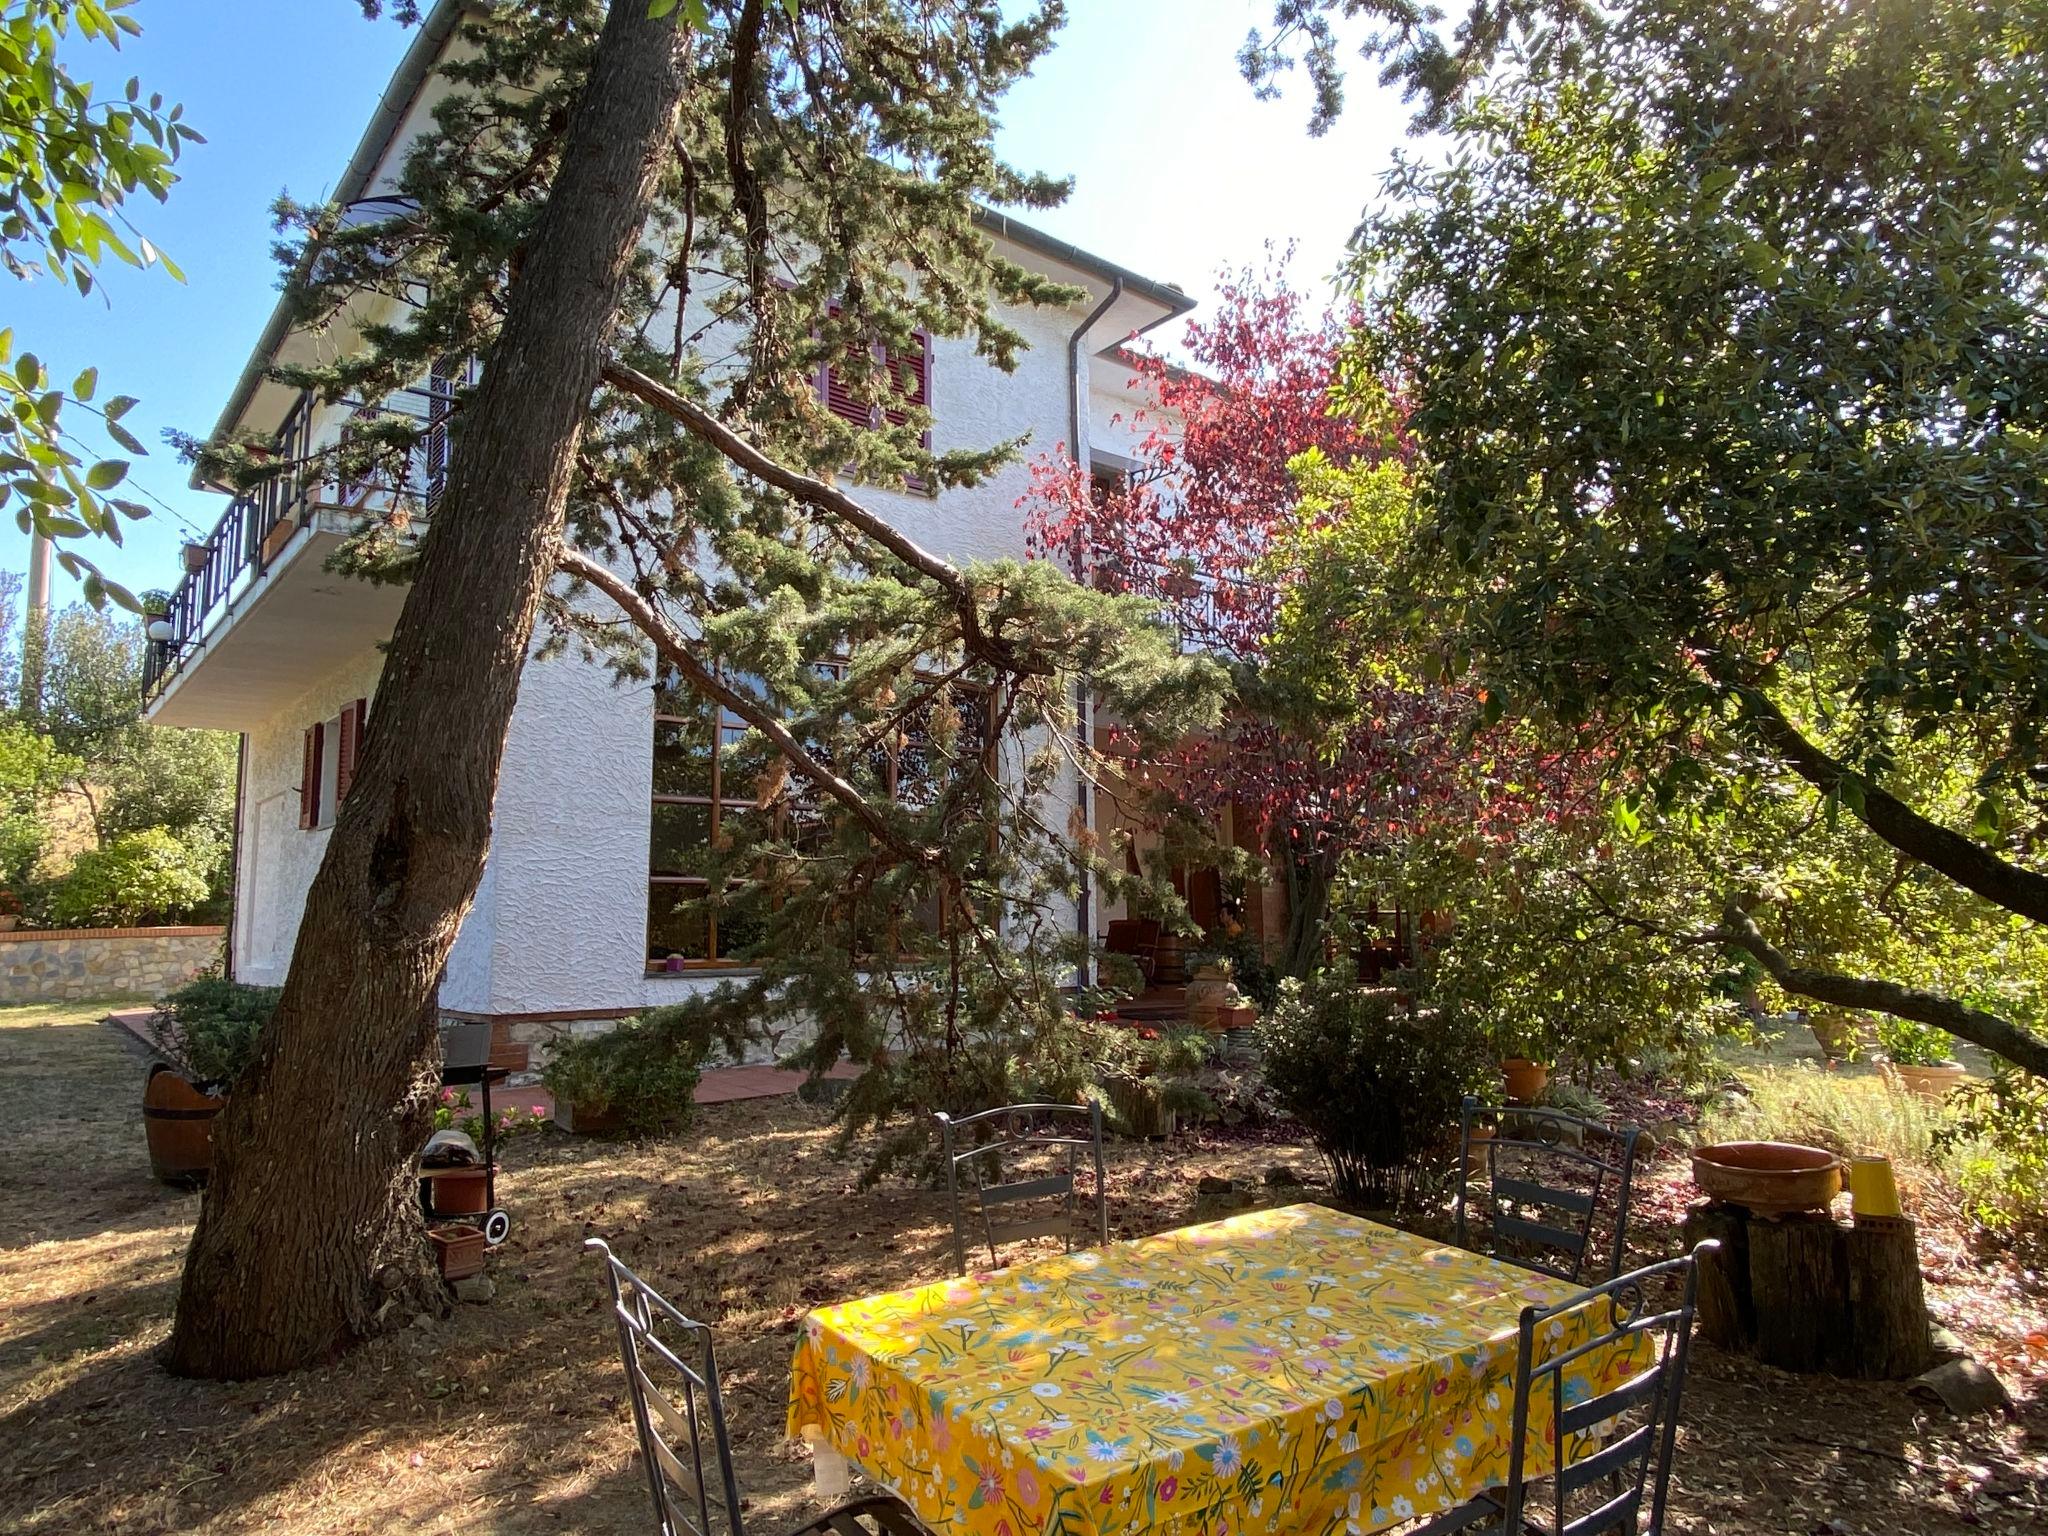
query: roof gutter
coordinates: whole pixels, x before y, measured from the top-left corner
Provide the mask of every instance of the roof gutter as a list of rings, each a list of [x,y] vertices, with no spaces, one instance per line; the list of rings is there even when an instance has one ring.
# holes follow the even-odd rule
[[[1170,310],[1169,318],[1192,311],[1199,302],[1179,287],[1153,279],[1121,266],[997,211],[977,205],[973,218],[974,224],[988,233],[1067,265],[1111,279],[1121,291],[1128,291],[1158,303]]]
[[[391,143],[431,79],[438,60],[471,0],[438,0],[418,30],[386,88],[349,161],[327,200],[344,205],[359,199]],[[233,429],[268,372],[293,323],[288,283],[230,394],[228,402],[213,430],[214,439],[226,436]],[[203,488],[194,476],[194,488]]]

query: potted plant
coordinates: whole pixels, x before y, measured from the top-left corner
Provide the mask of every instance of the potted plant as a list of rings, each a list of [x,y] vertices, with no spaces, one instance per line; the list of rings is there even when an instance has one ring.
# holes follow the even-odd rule
[[[1859,1053],[1861,1033],[1857,1017],[1846,1010],[1823,1008],[1807,1013],[1804,1021],[1829,1064],[1854,1060]]]
[[[1192,1028],[1169,1030],[1104,1021],[1097,1036],[1098,1078],[1119,1129],[1127,1136],[1156,1140],[1174,1134],[1181,1111],[1200,1113],[1207,1108],[1208,1101],[1192,1077],[1206,1063],[1210,1045],[1205,1032]]]
[[[226,1102],[226,1093],[251,1060],[260,1028],[275,1007],[279,990],[236,983],[216,977],[204,977],[189,983],[164,997],[145,1028],[160,1058],[146,1078],[143,1112],[152,1170],[159,1180],[177,1185],[204,1182],[212,1163],[211,1122]]]
[[[1185,1003],[1190,1019],[1205,1031],[1218,1029],[1218,1016],[1223,1009],[1236,1006],[1240,1000],[1232,983],[1230,962],[1215,951],[1201,951],[1189,956],[1187,961],[1192,967],[1192,976],[1185,988]]]
[[[553,1096],[555,1124],[572,1133],[649,1135],[686,1125],[693,1109],[695,1091],[709,1042],[701,1020],[685,1005],[667,1005],[636,1014],[605,1033],[565,1038],[552,1046],[540,1077]]]
[[[1894,1084],[1926,1102],[1939,1103],[1968,1076],[1966,1069],[1949,1055],[1951,1037],[1940,1028],[1908,1020],[1886,1018],[1877,1025],[1877,1032],[1888,1063],[1887,1074]]]
[[[181,545],[181,561],[183,569],[190,574],[197,574],[205,569],[211,546],[208,542],[186,541]]]
[[[1540,1100],[1547,1086],[1550,1067],[1545,1043],[1533,1029],[1501,1030],[1497,1035],[1497,1044],[1501,1052],[1500,1066],[1504,1093],[1508,1103],[1530,1105]]]

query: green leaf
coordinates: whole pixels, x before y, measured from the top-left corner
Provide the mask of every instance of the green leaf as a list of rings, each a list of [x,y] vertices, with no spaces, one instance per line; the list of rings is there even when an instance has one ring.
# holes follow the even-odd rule
[[[86,479],[89,486],[96,491],[110,490],[121,483],[128,473],[130,466],[127,460],[106,460],[94,464],[88,472]]]
[[[97,386],[98,375],[96,367],[88,367],[77,376],[72,387],[72,395],[80,401],[91,401]]]

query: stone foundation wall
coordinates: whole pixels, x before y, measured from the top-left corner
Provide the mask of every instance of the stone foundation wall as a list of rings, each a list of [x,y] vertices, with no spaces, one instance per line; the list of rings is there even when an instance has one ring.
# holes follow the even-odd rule
[[[124,998],[155,998],[192,978],[220,957],[223,930],[220,926],[129,929],[30,930],[0,933],[0,1005]]]

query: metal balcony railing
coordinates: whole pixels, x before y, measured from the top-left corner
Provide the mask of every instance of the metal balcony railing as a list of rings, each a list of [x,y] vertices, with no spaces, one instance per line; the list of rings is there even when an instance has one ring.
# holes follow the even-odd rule
[[[1090,548],[1089,573],[1098,591],[1139,594],[1159,601],[1177,628],[1183,651],[1222,652],[1237,656],[1249,656],[1269,629],[1279,593],[1269,585],[1198,568],[1194,561],[1172,561],[1136,556],[1101,543]]]
[[[311,391],[300,394],[270,449],[278,471],[232,501],[169,596],[165,611],[150,617],[168,626],[168,634],[149,640],[144,657],[143,694],[147,705],[181,672],[190,649],[263,574],[289,540],[272,541],[280,526],[305,527],[322,509],[369,518],[402,511],[416,521],[430,515],[442,492],[449,462],[449,426],[455,391],[469,370],[437,368],[424,387],[400,390],[380,405],[343,402],[344,415],[321,411]],[[385,466],[357,481],[334,479],[325,451],[343,440],[365,420],[394,414],[412,417],[426,426],[402,466]]]

